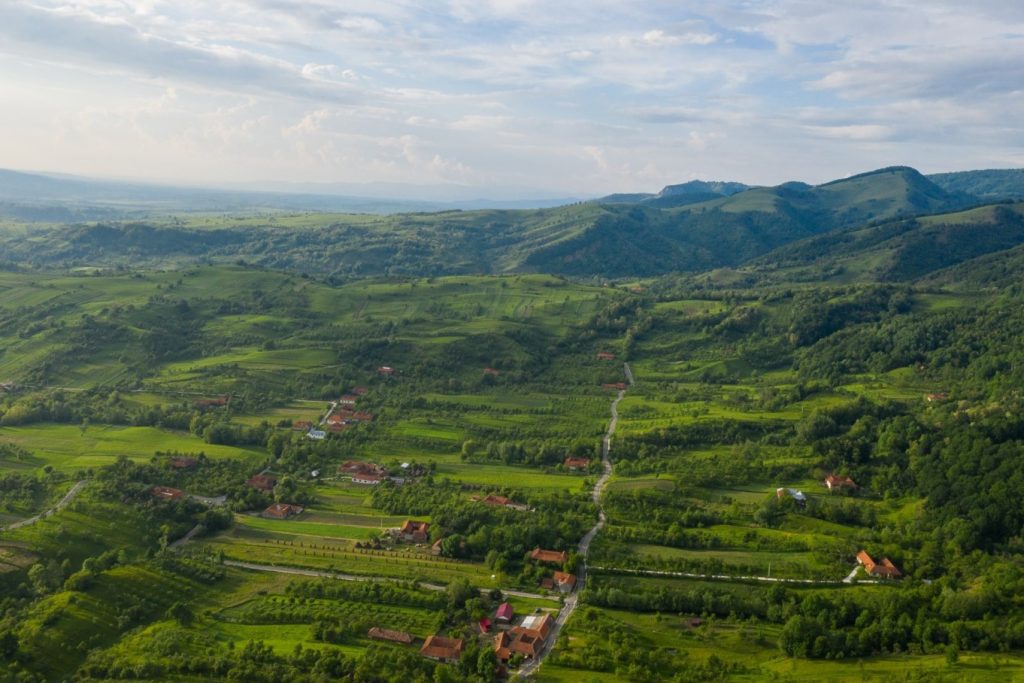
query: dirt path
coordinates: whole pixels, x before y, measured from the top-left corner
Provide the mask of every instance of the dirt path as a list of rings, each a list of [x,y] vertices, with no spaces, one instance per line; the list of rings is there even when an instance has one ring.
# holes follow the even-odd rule
[[[375,582],[379,583],[397,581],[399,579],[377,576],[354,575],[321,570],[258,564],[225,559],[224,565],[250,570],[293,575],[328,578],[347,581]],[[557,601],[557,597],[514,590],[502,589],[503,594],[531,599],[539,599]],[[434,591],[447,591],[447,586],[422,582],[418,584],[421,588]]]
[[[577,589],[585,584],[587,569],[586,561],[591,543],[606,522],[606,516],[601,503],[602,494],[612,474],[612,464],[610,460],[611,440],[617,428],[618,416],[618,407],[627,392],[623,389],[619,391],[610,408],[611,415],[607,429],[602,441],[602,461],[603,471],[601,476],[595,484],[592,494],[593,501],[598,508],[598,521],[584,536],[579,543],[577,550],[580,560],[577,576]],[[571,617],[578,605],[578,592],[574,591],[567,596],[556,618],[546,647],[536,659],[530,660],[523,664],[518,673],[519,678],[528,677],[537,671],[553,648],[563,627]],[[623,363],[624,372],[630,386],[635,384],[629,363]]]
[[[33,517],[14,523],[6,527],[0,528],[0,531],[9,531],[31,525],[58,512],[66,507],[78,494],[88,481],[83,479],[75,484],[54,507]]]

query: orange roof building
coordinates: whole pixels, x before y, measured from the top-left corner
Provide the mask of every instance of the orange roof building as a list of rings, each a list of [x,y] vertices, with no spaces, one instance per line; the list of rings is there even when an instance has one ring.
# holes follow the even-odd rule
[[[568,559],[567,553],[563,551],[543,550],[538,547],[529,553],[531,559],[538,562],[563,565]]]
[[[898,578],[902,575],[899,569],[885,556],[877,563],[866,551],[862,550],[856,556],[858,564],[864,566],[866,572],[871,576],[888,579]]]
[[[428,538],[429,528],[430,526],[428,522],[406,520],[401,527],[399,532],[405,540],[418,543],[425,542]]]
[[[572,471],[578,471],[588,469],[591,463],[591,459],[587,458],[578,458],[570,457],[565,459],[564,464],[563,462],[565,468]]]
[[[272,491],[277,482],[277,478],[270,475],[258,474],[251,477],[246,483],[250,486],[258,490],[265,491]]]
[[[843,488],[857,488],[856,484],[851,478],[844,476],[839,476],[832,474],[828,474],[823,482],[830,491]]]
[[[464,644],[463,640],[436,635],[430,635],[426,640],[420,650],[422,656],[442,662],[451,663],[458,660],[464,648]]]
[[[283,503],[276,503],[268,507],[262,514],[264,517],[276,519],[286,519],[292,516],[297,515],[302,513],[304,509],[302,506]]]
[[[573,574],[565,572],[555,571],[553,577],[554,583],[561,592],[570,592],[575,588],[577,581],[577,577]]]
[[[151,490],[151,494],[155,497],[162,500],[178,500],[184,498],[185,494],[184,492],[178,489],[164,486],[154,486]]]

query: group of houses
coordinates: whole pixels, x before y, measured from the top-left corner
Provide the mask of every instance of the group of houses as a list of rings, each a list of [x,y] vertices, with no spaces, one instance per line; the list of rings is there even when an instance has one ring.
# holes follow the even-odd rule
[[[550,644],[556,623],[554,618],[548,613],[527,615],[517,625],[513,607],[507,602],[501,604],[495,612],[493,619],[485,618],[479,624],[481,633],[485,635],[494,630],[493,640],[495,653],[501,664],[507,664],[516,654],[526,660],[537,658]],[[466,648],[465,639],[432,634],[426,638],[419,651],[422,656],[443,663],[456,663]],[[403,643],[412,642],[412,635],[400,632],[393,632],[380,629],[371,629],[370,637],[377,639]]]
[[[538,563],[556,566],[560,568],[553,571],[552,575],[541,578],[539,586],[547,590],[555,590],[562,593],[570,593],[576,588],[577,578],[573,573],[561,571],[568,560],[568,554],[564,551],[547,550],[536,547],[529,555],[531,560]]]

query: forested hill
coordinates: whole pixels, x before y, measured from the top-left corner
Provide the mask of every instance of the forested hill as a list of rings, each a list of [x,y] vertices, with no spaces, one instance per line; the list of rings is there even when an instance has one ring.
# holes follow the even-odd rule
[[[661,197],[670,204],[673,197],[691,198],[712,191],[722,195],[710,200],[669,207],[650,202],[605,204],[585,202],[550,209],[466,211],[398,214],[389,216],[309,214],[221,218],[193,217],[151,222],[92,224],[35,229],[28,235],[0,233],[0,252],[8,262],[39,267],[137,266],[170,266],[190,263],[244,260],[261,265],[346,278],[385,275],[483,274],[509,272],[543,272],[585,277],[652,276],[670,272],[695,272],[725,266],[737,266],[789,243],[834,230],[875,222],[955,210],[979,203],[968,194],[946,192],[913,169],[895,166],[814,187],[798,183],[739,191],[735,183],[710,183],[666,188]]]
[[[961,277],[982,282],[995,263],[1006,263],[1002,253],[1024,243],[1024,204],[1003,204],[978,207],[964,211],[889,221],[858,228],[830,232],[786,245],[753,261],[749,268],[763,276],[773,272],[773,279],[823,280],[882,282],[912,281],[963,263],[957,271]],[[995,255],[983,262],[979,257]]]

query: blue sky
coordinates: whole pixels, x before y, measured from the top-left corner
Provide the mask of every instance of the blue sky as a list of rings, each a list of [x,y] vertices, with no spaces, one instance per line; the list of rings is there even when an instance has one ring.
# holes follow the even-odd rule
[[[494,0],[369,1],[225,0],[215,3],[190,0],[4,0],[0,6],[0,167],[191,183],[366,183],[455,184],[479,188],[481,194],[597,194],[615,191],[655,191],[665,184],[700,178],[767,184],[793,179],[818,182],[892,164],[910,164],[926,172],[1024,165],[1024,4],[999,0],[913,0],[645,2]]]

